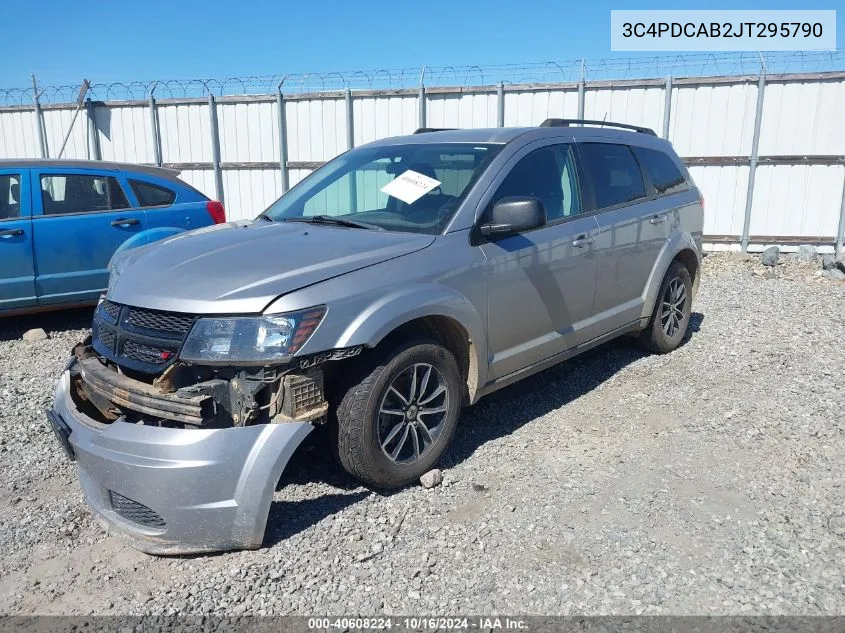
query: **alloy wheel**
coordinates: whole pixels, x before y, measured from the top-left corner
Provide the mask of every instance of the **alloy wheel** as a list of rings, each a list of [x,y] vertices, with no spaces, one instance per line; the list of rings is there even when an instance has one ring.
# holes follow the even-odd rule
[[[675,277],[669,283],[662,299],[660,318],[664,333],[671,338],[676,335],[685,317],[685,312],[687,297],[686,286],[681,278]]]
[[[427,363],[416,363],[401,371],[387,388],[380,402],[378,413],[378,439],[382,452],[392,461],[398,464],[407,464],[415,462],[428,452],[442,434],[448,412],[449,398],[445,379],[439,369]]]

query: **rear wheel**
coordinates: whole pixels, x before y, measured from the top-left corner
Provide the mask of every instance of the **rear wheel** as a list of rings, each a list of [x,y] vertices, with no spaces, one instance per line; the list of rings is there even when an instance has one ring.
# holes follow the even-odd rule
[[[399,487],[413,482],[437,463],[451,441],[460,412],[461,380],[457,364],[452,354],[442,346],[428,341],[417,341],[402,345],[363,366],[353,385],[347,387],[337,408],[337,452],[340,462],[351,475],[370,485],[386,488]]]
[[[662,282],[652,317],[646,329],[641,333],[639,340],[642,346],[653,353],[664,354],[672,351],[679,346],[687,330],[691,314],[692,281],[689,272],[685,266],[678,262],[672,262]]]

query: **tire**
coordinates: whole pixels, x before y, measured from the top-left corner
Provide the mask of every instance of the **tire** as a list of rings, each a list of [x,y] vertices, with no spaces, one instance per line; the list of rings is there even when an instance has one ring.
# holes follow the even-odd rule
[[[672,262],[661,284],[652,316],[647,327],[640,333],[639,340],[641,346],[652,353],[663,354],[673,351],[680,345],[686,333],[691,315],[692,281],[689,272],[685,266],[678,262]],[[678,298],[680,292],[683,292],[683,300]],[[676,305],[674,310],[668,306]]]
[[[461,407],[461,377],[455,357],[443,346],[427,340],[419,340],[402,344],[367,361],[363,359],[357,376],[347,388],[341,388],[342,396],[336,410],[336,435],[337,457],[346,471],[365,484],[379,488],[397,488],[411,483],[433,467],[440,459],[453,437]],[[411,392],[411,380],[416,370],[416,387]],[[442,388],[440,395],[431,396]]]

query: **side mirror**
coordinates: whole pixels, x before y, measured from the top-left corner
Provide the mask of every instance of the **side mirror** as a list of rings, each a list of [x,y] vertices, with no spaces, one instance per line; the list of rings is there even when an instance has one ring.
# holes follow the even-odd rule
[[[546,211],[543,203],[538,197],[505,197],[498,201],[493,207],[487,218],[479,228],[482,235],[491,239],[515,234],[528,231],[545,225],[547,221]]]

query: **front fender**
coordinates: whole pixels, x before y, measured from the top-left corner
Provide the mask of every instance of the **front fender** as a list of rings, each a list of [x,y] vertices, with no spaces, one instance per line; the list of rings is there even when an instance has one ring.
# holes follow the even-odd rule
[[[652,315],[662,281],[670,264],[679,253],[685,250],[690,250],[697,256],[700,265],[701,253],[694,239],[688,233],[680,232],[674,232],[666,242],[650,274],[645,290],[641,318],[650,319]],[[697,279],[694,279],[693,296],[697,287]]]
[[[174,235],[186,232],[186,229],[177,227],[158,227],[140,232],[134,235],[122,243],[116,250],[113,256],[131,249],[148,245]]]
[[[483,320],[474,306],[467,298],[449,287],[432,284],[415,284],[393,290],[370,303],[353,318],[339,337],[335,346],[341,348],[363,345],[374,348],[389,334],[401,326],[415,319],[434,316],[447,317],[459,323],[466,331],[469,336],[472,371],[476,374],[469,377],[471,400],[474,400],[475,387],[487,383],[486,338]]]

